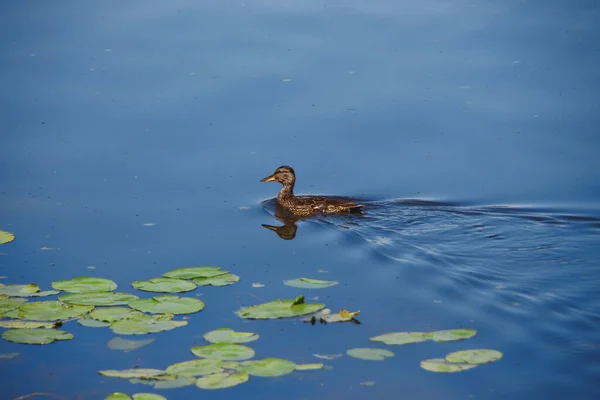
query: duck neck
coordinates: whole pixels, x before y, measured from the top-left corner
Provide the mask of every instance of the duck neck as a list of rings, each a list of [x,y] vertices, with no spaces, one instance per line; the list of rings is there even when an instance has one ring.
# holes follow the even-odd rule
[[[294,185],[293,181],[292,183],[287,183],[283,184],[283,186],[278,195],[278,199],[282,199],[293,198],[294,196],[293,190],[294,186]]]

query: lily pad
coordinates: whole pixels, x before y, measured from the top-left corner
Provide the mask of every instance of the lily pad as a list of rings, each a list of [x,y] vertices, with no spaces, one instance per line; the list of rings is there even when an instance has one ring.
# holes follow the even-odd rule
[[[365,360],[378,361],[384,360],[387,357],[393,357],[395,354],[388,350],[373,348],[355,348],[353,349],[346,350],[346,354],[352,357],[361,359]]]
[[[216,359],[228,361],[245,360],[251,358],[255,355],[255,351],[251,348],[243,345],[226,343],[216,343],[211,345],[201,346],[196,346],[191,349],[192,353],[199,357],[203,358]]]
[[[285,285],[298,288],[315,289],[325,288],[337,285],[340,282],[334,281],[330,281],[314,279],[301,277],[293,280],[288,280],[282,281]]]
[[[300,296],[293,300],[278,300],[240,309],[235,313],[240,317],[248,319],[274,319],[300,316],[316,312],[324,308],[326,304],[318,303],[304,303],[304,296]]]
[[[477,365],[468,364],[464,363],[456,363],[448,362],[446,359],[430,359],[424,360],[420,362],[420,367],[428,371],[443,373],[452,373],[464,371],[470,369],[475,368]]]
[[[5,298],[7,299],[0,300],[0,316],[5,313],[17,308],[27,301],[26,299],[20,298]]]
[[[28,328],[32,329],[39,328],[43,328],[50,329],[56,327],[56,323],[52,322],[25,321],[17,320],[8,320],[6,321],[0,321],[0,328]]]
[[[185,314],[195,313],[204,309],[205,305],[201,300],[192,298],[166,295],[143,299],[137,299],[129,302],[129,306],[135,309],[143,312],[154,313]]]
[[[133,400],[167,400],[165,397],[157,394],[147,393],[138,393],[133,395]]]
[[[488,349],[474,349],[472,350],[465,350],[453,352],[446,355],[446,360],[449,362],[458,363],[477,364],[481,364],[490,363],[498,360],[502,358],[503,354],[499,351]]]
[[[132,351],[147,345],[151,343],[155,340],[154,338],[142,340],[133,340],[125,339],[120,337],[116,337],[107,342],[107,347],[113,350],[120,350],[126,352]]]
[[[84,306],[65,304],[58,301],[44,301],[42,302],[32,302],[23,304],[17,309],[10,312],[7,316],[18,319],[38,321],[50,321],[65,320],[78,317],[91,311],[94,307],[92,306]]]
[[[244,372],[234,373],[235,374],[221,373],[208,375],[203,377],[198,380],[196,384],[199,388],[204,389],[220,389],[232,387],[247,382],[249,378],[248,374]]]
[[[144,368],[131,368],[133,369],[117,370],[101,370],[97,372],[104,376],[110,377],[125,378],[148,378],[159,375],[163,375],[165,372],[164,370]]]
[[[132,285],[135,289],[152,292],[171,293],[176,293],[187,292],[195,289],[196,285],[192,282],[180,279],[166,278],[154,278],[144,281],[141,280],[132,282]]]
[[[426,333],[422,332],[393,332],[373,337],[368,340],[376,342],[382,342],[388,345],[400,345],[416,343],[422,342],[428,340],[429,338]]]
[[[295,368],[298,372],[299,371],[315,370],[322,369],[324,366],[324,364],[320,363],[313,363],[311,364],[296,364]]]
[[[240,277],[234,274],[228,273],[227,274],[204,278],[205,277],[197,278],[192,279],[193,283],[199,286],[225,286],[230,285],[239,281]]]
[[[7,285],[0,285],[0,295],[6,295],[12,297],[40,297],[52,295],[60,293],[54,290],[45,291],[41,291],[40,287],[36,284],[11,284]]]
[[[111,330],[115,333],[125,335],[133,335],[153,333],[175,329],[175,328],[187,325],[187,321],[172,321],[173,315],[160,315],[148,316],[143,314],[116,321],[111,324]]]
[[[105,292],[91,292],[89,293],[80,293],[68,294],[60,296],[59,300],[66,303],[80,305],[107,306],[125,305],[129,302],[138,298],[138,297],[132,294],[125,293]]]
[[[53,329],[39,329],[24,328],[20,329],[10,329],[2,333],[2,337],[6,340],[17,343],[26,344],[36,344],[40,345],[52,343],[57,340],[71,340],[74,336],[70,333],[65,331]]]
[[[229,273],[227,271],[215,266],[201,266],[197,267],[187,267],[175,269],[162,275],[168,278],[184,279],[203,278],[207,278],[225,274]]]
[[[451,330],[442,330],[430,332],[426,333],[427,337],[434,341],[439,342],[447,342],[463,340],[468,339],[476,335],[477,331],[473,329],[453,329]]]
[[[199,376],[223,372],[222,363],[221,359],[198,359],[194,360],[173,364],[166,369],[167,374],[182,376]]]
[[[4,231],[0,230],[0,244],[5,244],[11,242],[15,239],[15,235],[9,232]]]
[[[212,343],[244,343],[254,341],[258,339],[259,335],[255,333],[247,332],[237,332],[231,329],[227,328],[221,328],[209,332],[204,335],[204,339]]]
[[[113,281],[108,279],[84,276],[79,276],[69,280],[64,280],[52,282],[51,285],[54,289],[74,293],[104,292],[108,292],[116,289],[118,285]]]
[[[112,322],[119,320],[136,316],[141,314],[140,312],[127,307],[101,307],[93,310],[89,315],[90,317],[99,321]]]
[[[79,318],[77,321],[80,325],[88,327],[106,327],[110,326],[110,323],[104,321],[100,321],[92,318],[85,317],[83,318]]]
[[[277,358],[267,358],[267,359],[246,361],[239,363],[238,371],[247,373],[250,375],[261,377],[273,377],[282,376],[290,373],[295,370],[296,364],[288,360]]]
[[[131,397],[130,397],[126,394],[118,392],[116,392],[107,396],[104,400],[132,400]]]
[[[170,389],[179,388],[196,384],[196,378],[192,377],[164,375],[160,375],[154,377],[143,379],[133,378],[128,381],[133,384],[138,383],[147,385],[152,387],[155,389]]]

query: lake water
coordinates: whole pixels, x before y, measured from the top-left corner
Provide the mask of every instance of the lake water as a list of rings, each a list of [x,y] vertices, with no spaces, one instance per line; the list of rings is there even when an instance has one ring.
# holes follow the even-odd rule
[[[0,341],[0,354],[19,352],[18,358],[0,360],[2,400],[42,391],[72,399],[102,399],[113,391],[160,393],[171,400],[201,397],[225,399],[465,399],[600,398],[600,135],[599,4],[595,1],[339,1],[173,1],[3,2],[0,9],[3,44],[0,84],[0,229],[16,233],[16,241],[0,246],[1,283],[37,283],[46,289],[52,281],[90,274],[115,280],[121,290],[149,296],[130,287],[131,281],[156,277],[173,268],[195,265],[218,265],[242,277],[233,286],[197,288],[208,307],[190,317],[187,327],[151,335],[154,343],[126,354],[105,348],[114,335],[107,329],[85,328],[72,321],[63,325],[76,339],[42,347]],[[159,368],[194,358],[189,347],[204,343],[202,333],[221,327],[260,333],[261,338],[251,344],[259,357],[280,357],[303,363],[320,362],[313,354],[341,354],[354,347],[387,348],[396,356],[376,363],[345,356],[324,362],[334,369],[293,373],[279,378],[251,378],[248,383],[226,390],[202,391],[194,386],[163,391],[96,374],[100,369]],[[280,185],[258,181],[282,164],[292,165],[298,174],[297,192],[360,197],[367,205],[365,215],[309,219],[287,227],[282,237],[261,225],[283,226],[272,214],[272,200]],[[325,302],[330,309],[360,310],[360,324],[308,325],[297,320],[245,321],[231,313],[240,307],[301,294]],[[505,354],[501,360],[456,374],[438,374],[421,369],[418,362],[460,349],[492,348]],[[459,342],[387,346],[368,341],[371,336],[398,331],[427,331],[462,327],[477,329],[476,337]],[[302,290],[282,285],[282,280],[304,277],[340,281],[340,285],[320,290]]]

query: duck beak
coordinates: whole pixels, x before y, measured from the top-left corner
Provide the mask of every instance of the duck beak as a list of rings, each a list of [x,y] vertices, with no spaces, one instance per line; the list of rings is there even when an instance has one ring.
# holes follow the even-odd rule
[[[275,178],[275,174],[273,174],[271,175],[266,177],[262,179],[261,178],[261,182],[272,182],[276,180]]]

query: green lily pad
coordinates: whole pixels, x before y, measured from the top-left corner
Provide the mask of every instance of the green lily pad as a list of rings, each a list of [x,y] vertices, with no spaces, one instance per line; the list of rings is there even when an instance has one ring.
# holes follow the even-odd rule
[[[346,354],[352,357],[361,359],[365,360],[378,361],[384,360],[387,357],[393,357],[395,354],[388,350],[373,348],[355,348],[353,349],[346,350]]]
[[[155,389],[171,389],[184,387],[194,385],[196,382],[196,378],[192,377],[164,375],[161,375],[146,379],[133,378],[128,381],[133,384],[139,383],[147,385],[152,387]]]
[[[167,400],[166,398],[162,396],[157,394],[147,393],[138,393],[133,395],[133,400]]]
[[[316,312],[324,308],[326,304],[318,303],[304,303],[304,296],[298,296],[295,300],[278,300],[240,309],[235,313],[240,317],[248,319],[274,319],[300,316]]]
[[[104,292],[108,292],[116,289],[118,285],[113,281],[108,279],[84,276],[79,276],[69,280],[63,280],[52,282],[51,285],[54,289],[74,293]]]
[[[188,361],[173,364],[166,369],[167,374],[182,376],[199,376],[223,372],[223,368],[221,366],[223,362],[219,359],[198,359],[194,360]]]
[[[32,329],[39,328],[44,328],[49,329],[54,328],[56,324],[53,322],[44,322],[32,321],[10,320],[5,321],[0,321],[0,328],[28,328]]]
[[[133,369],[117,370],[101,370],[97,372],[104,376],[110,377],[125,378],[148,378],[159,375],[163,375],[165,372],[164,370],[144,368],[131,368]]]
[[[237,332],[231,329],[227,328],[220,328],[215,330],[214,330],[207,333],[203,336],[206,341],[213,343],[244,343],[254,341],[258,339],[259,335],[255,333],[247,332]]]
[[[255,351],[251,348],[243,345],[226,343],[216,343],[211,345],[201,346],[196,346],[191,349],[192,353],[199,357],[204,358],[216,359],[228,361],[245,360],[251,358],[255,355]]]
[[[208,375],[203,377],[198,380],[196,384],[199,388],[204,389],[220,389],[232,387],[247,382],[249,378],[248,374],[244,372],[234,373],[235,374],[221,373]]]
[[[112,322],[119,320],[136,316],[141,314],[140,312],[127,307],[103,307],[99,308],[95,308],[88,316],[99,321]]]
[[[296,364],[288,360],[277,358],[268,358],[261,360],[255,360],[240,362],[238,369],[238,371],[247,373],[250,375],[261,377],[273,377],[282,376],[290,373],[295,370]]]
[[[164,295],[145,299],[139,299],[129,302],[129,306],[135,309],[143,312],[154,313],[185,314],[195,313],[204,309],[205,305],[202,301],[198,299],[168,295]]]
[[[499,351],[488,349],[474,349],[472,350],[465,350],[453,352],[446,355],[446,361],[456,363],[477,364],[481,364],[490,363],[498,360],[502,358],[503,354]]]
[[[0,230],[0,244],[5,244],[11,242],[15,239],[15,235],[9,232],[4,231]]]
[[[427,334],[423,332],[393,332],[373,337],[368,340],[378,342],[382,342],[388,345],[400,345],[416,343],[422,342],[428,340]]]
[[[429,359],[421,361],[420,366],[427,371],[443,373],[452,373],[464,371],[470,369],[474,368],[478,365],[467,364],[463,363],[455,363],[449,362],[444,359]]]
[[[80,305],[107,306],[125,305],[129,302],[138,298],[138,297],[132,294],[125,293],[105,292],[91,292],[89,293],[80,293],[68,294],[60,296],[59,300],[66,303]]]
[[[92,306],[82,306],[66,304],[56,301],[44,301],[42,302],[32,302],[23,304],[17,309],[10,312],[10,314],[6,314],[7,317],[26,320],[41,321],[50,321],[65,320],[78,317],[91,311],[94,307]]]
[[[152,292],[171,293],[176,293],[187,292],[195,289],[196,285],[192,282],[180,279],[166,278],[154,278],[144,281],[141,280],[132,282],[132,285],[135,289]]]
[[[7,299],[0,300],[0,316],[3,314],[8,312],[14,309],[16,309],[28,300],[21,298],[5,298]]]
[[[126,352],[132,351],[139,348],[143,347],[151,343],[155,340],[154,338],[142,340],[133,340],[125,339],[120,337],[116,337],[107,342],[107,347],[113,350],[118,350]]]
[[[85,317],[83,318],[79,318],[77,321],[80,325],[88,327],[106,327],[110,326],[110,323],[104,321],[100,321],[92,318]]]
[[[240,277],[234,274],[228,273],[227,274],[203,278],[205,277],[196,278],[192,279],[193,283],[199,286],[225,286],[230,285],[239,281]]]
[[[10,353],[0,354],[0,359],[11,359],[16,357],[20,355],[20,353],[16,352],[14,353]]]
[[[104,400],[132,400],[131,397],[130,397],[126,394],[118,392],[116,392],[107,396]]]
[[[229,273],[227,270],[223,270],[218,267],[214,266],[203,266],[199,267],[187,267],[175,269],[162,275],[168,278],[184,279],[203,278],[207,278],[225,274]]]
[[[301,277],[293,280],[288,280],[282,281],[285,285],[298,288],[315,289],[325,288],[337,285],[340,282],[334,281],[327,281]]]
[[[12,297],[40,297],[52,295],[60,293],[58,291],[52,290],[46,291],[42,291],[38,285],[34,284],[11,284],[7,285],[0,285],[0,295],[6,295]]]
[[[311,364],[296,364],[295,368],[298,372],[299,371],[315,370],[322,369],[324,366],[324,364],[320,363],[313,363]]]
[[[463,340],[468,339],[476,335],[477,331],[473,329],[453,329],[451,330],[442,330],[430,332],[427,333],[428,338],[434,341],[439,342],[447,342]]]
[[[70,333],[65,331],[53,329],[39,329],[24,328],[20,329],[10,329],[2,333],[2,337],[6,340],[17,343],[26,344],[36,344],[40,345],[52,343],[57,340],[71,340],[74,336]]]
[[[187,321],[172,321],[173,315],[160,315],[148,316],[143,314],[129,318],[116,321],[111,324],[111,330],[115,333],[125,335],[133,335],[153,333],[171,330],[183,326],[187,325]]]

